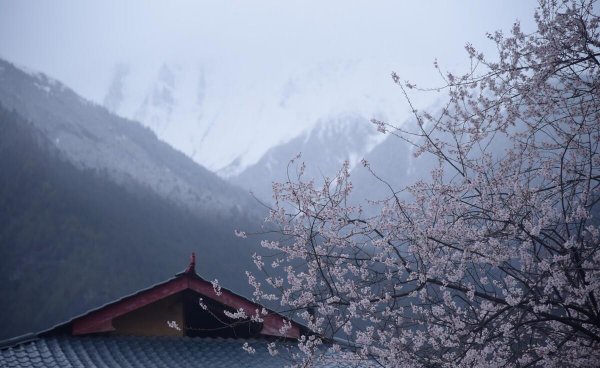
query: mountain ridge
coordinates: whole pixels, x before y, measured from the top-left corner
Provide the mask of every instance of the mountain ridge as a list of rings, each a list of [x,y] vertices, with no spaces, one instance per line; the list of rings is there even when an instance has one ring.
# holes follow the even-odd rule
[[[250,196],[219,178],[207,169],[197,164],[184,154],[158,139],[152,131],[136,122],[112,115],[105,108],[84,99],[62,84],[42,74],[28,74],[6,61],[0,59],[0,101],[7,109],[15,109],[41,129],[59,149],[76,165],[87,168],[106,169],[114,180],[124,185],[131,182],[142,183],[166,198],[204,215],[228,217],[231,213],[258,215],[254,201]]]
[[[354,168],[366,154],[372,150],[379,144],[382,137],[368,119],[360,115],[350,114],[342,114],[322,120],[303,134],[287,142],[271,148],[265,154],[257,163],[248,167],[238,175],[228,178],[231,182],[250,191],[260,199],[269,203],[271,196],[272,182],[282,182],[287,181],[288,163],[300,154],[298,161],[307,163],[303,176],[303,180],[320,180],[324,177],[333,178],[347,160],[350,168]]]

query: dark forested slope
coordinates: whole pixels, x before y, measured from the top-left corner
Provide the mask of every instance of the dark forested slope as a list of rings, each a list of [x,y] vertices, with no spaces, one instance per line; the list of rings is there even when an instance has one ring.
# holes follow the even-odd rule
[[[200,217],[142,185],[119,185],[100,169],[80,168],[65,158],[44,133],[13,111],[0,107],[0,327],[0,339],[45,327],[113,299],[169,277],[176,271],[184,268],[191,251],[197,251],[199,272],[209,278],[218,277],[223,284],[234,289],[244,289],[246,284],[243,270],[247,269],[252,247],[247,243],[234,237],[232,232],[233,222],[241,228],[252,226],[239,217],[227,222]]]

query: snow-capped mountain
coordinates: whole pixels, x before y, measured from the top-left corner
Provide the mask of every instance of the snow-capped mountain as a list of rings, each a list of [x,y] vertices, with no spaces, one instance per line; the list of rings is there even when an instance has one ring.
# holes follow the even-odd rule
[[[0,59],[0,102],[6,109],[14,109],[40,129],[66,158],[81,168],[102,172],[121,185],[142,185],[164,197],[189,209],[202,216],[229,218],[233,216],[248,216],[257,215],[255,201],[241,190],[229,184],[157,138],[153,132],[138,123],[115,116],[102,107],[87,101],[59,82],[39,73],[25,72],[10,63]],[[119,104],[115,98],[112,103]]]
[[[230,177],[230,181],[249,190],[257,197],[263,200],[270,200],[272,193],[272,182],[286,182],[289,162],[300,154],[301,155],[294,165],[290,165],[290,174],[294,180],[298,162],[304,162],[306,166],[302,179],[319,181],[326,177],[333,178],[341,168],[344,161],[348,160],[352,169],[372,149],[384,138],[364,116],[344,114],[321,120],[313,127],[306,132],[288,142],[279,145],[269,149],[257,163],[249,167],[238,175]]]
[[[373,117],[383,117],[398,121],[402,116],[399,92],[390,80],[387,68],[374,65],[368,61],[319,63],[310,67],[302,66],[250,75],[238,70],[233,71],[225,65],[206,64],[191,62],[171,62],[158,65],[116,65],[103,104],[110,110],[122,116],[137,120],[153,130],[159,137],[186,154],[202,165],[224,177],[238,176],[247,168],[259,162],[270,149],[306,134],[315,126],[338,120],[340,116],[360,117],[366,121]],[[364,151],[366,147],[354,147],[354,151]]]

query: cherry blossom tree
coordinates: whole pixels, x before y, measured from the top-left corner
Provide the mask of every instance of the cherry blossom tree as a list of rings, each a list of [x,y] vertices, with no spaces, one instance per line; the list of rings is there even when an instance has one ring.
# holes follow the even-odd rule
[[[470,45],[465,46],[472,66],[463,76],[440,72],[448,98],[445,107],[434,113],[414,110],[409,96],[415,85],[392,75],[413,110],[415,124],[398,126],[374,120],[379,129],[415,146],[416,157],[435,157],[437,164],[430,177],[403,188],[390,188],[389,198],[377,202],[378,215],[369,217],[361,206],[351,201],[352,186],[347,163],[336,177],[319,184],[302,179],[303,163],[287,182],[274,185],[275,204],[268,219],[280,235],[279,241],[262,241],[270,256],[255,255],[255,263],[267,276],[248,274],[257,300],[275,302],[316,333],[300,339],[300,363],[308,365],[325,358],[385,366],[600,366],[600,178],[600,21],[596,1],[541,0],[535,14],[536,31],[525,35],[517,21],[507,35],[497,32],[488,36],[497,45],[498,55],[490,59]]]

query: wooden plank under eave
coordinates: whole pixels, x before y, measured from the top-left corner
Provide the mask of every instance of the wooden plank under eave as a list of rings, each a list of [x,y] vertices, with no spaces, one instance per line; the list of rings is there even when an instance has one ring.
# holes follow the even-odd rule
[[[94,333],[115,331],[115,329],[112,322],[114,318],[118,317],[164,298],[186,289],[187,289],[187,283],[184,276],[170,281],[121,300],[117,301],[99,309],[91,312],[86,315],[79,318],[72,322],[72,335],[81,335]]]

